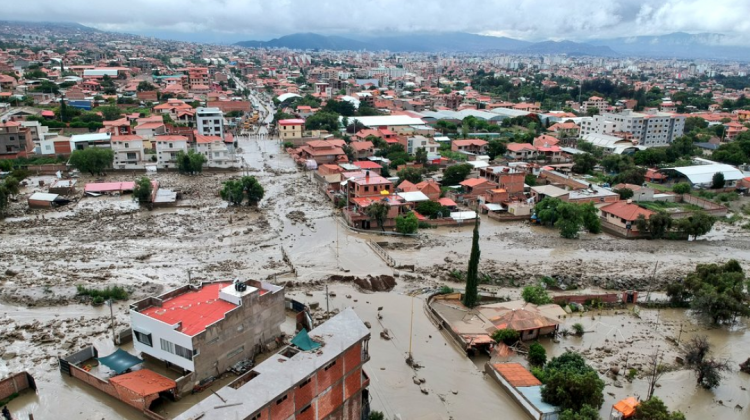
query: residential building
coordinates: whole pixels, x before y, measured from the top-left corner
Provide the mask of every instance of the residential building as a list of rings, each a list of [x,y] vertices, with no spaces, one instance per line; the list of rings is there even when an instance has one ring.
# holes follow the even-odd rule
[[[426,150],[428,154],[434,154],[438,152],[439,146],[433,139],[425,137],[421,135],[417,135],[413,136],[405,137],[400,137],[400,141],[404,147],[407,153],[412,154],[416,153],[417,149],[422,148]]]
[[[580,129],[576,123],[572,122],[558,122],[549,127],[548,131],[555,137],[562,140],[574,139],[579,137]]]
[[[123,117],[117,120],[109,121],[104,121],[103,123],[105,131],[109,132],[113,135],[127,135],[134,134],[131,127],[129,119]]]
[[[278,130],[282,143],[289,140],[300,139],[303,137],[304,121],[303,119],[287,119],[283,120],[278,120]]]
[[[608,101],[604,98],[596,96],[592,96],[587,100],[582,103],[580,111],[585,114],[594,107],[596,110],[601,112],[606,111],[609,106]]]
[[[207,136],[195,132],[195,151],[202,154],[207,158],[206,164],[210,167],[227,168],[238,166],[238,160],[235,154],[219,136]]]
[[[366,159],[374,155],[374,144],[370,141],[356,141],[350,143],[349,146],[354,150],[355,158],[358,159]]]
[[[162,122],[146,122],[136,126],[134,130],[135,134],[144,138],[145,139],[151,139],[157,136],[166,134],[166,125]]]
[[[433,179],[429,179],[424,181],[420,182],[415,185],[416,189],[421,192],[426,196],[432,201],[439,201],[441,193],[440,185]]]
[[[537,150],[532,144],[528,143],[509,143],[507,146],[507,150],[506,155],[509,159],[516,160],[531,160],[537,158]]]
[[[199,107],[196,111],[195,118],[197,125],[197,133],[204,136],[219,136],[223,141],[224,137],[224,121],[223,112],[218,108],[207,108]]]
[[[133,332],[135,350],[153,359],[162,361],[168,366],[181,368],[189,379],[180,381],[180,394],[189,391],[202,380],[220,375],[238,362],[252,358],[260,348],[275,341],[281,334],[280,326],[285,320],[284,288],[265,282],[250,280],[244,282],[234,281],[203,282],[199,286],[185,285],[156,297],[149,297],[130,305],[131,325]]]
[[[603,228],[611,232],[614,232],[623,236],[630,237],[639,236],[641,233],[638,229],[636,222],[640,215],[647,219],[656,213],[632,203],[629,201],[620,201],[604,206],[599,209]]]
[[[16,155],[20,153],[31,153],[34,148],[31,132],[28,128],[22,126],[22,123],[14,121],[8,121],[0,125],[0,155]]]
[[[82,150],[88,147],[96,147],[111,148],[111,133],[97,133],[74,135],[70,137],[70,151]]]
[[[648,113],[637,113],[630,110],[625,110],[620,113],[606,113],[582,119],[580,135],[584,137],[588,134],[600,134],[629,133],[637,144],[643,146],[667,146],[676,138],[684,134],[685,117],[681,115],[662,112],[653,110]]]
[[[393,183],[387,179],[375,173],[368,170],[362,171],[346,172],[342,173],[342,178],[346,183],[346,190],[349,200],[356,198],[368,197],[377,198],[386,195],[390,195],[393,191]]]
[[[177,154],[181,151],[187,154],[188,150],[188,138],[180,135],[165,135],[161,136],[158,136],[153,139],[155,146],[158,167],[163,168],[177,168]]]
[[[478,155],[486,154],[487,152],[488,142],[484,140],[478,139],[465,139],[461,140],[453,140],[451,144],[451,150],[455,152],[465,152]]]
[[[321,140],[315,140],[308,142],[297,150],[297,163],[303,163],[307,160],[313,160],[319,165],[328,163],[347,162],[348,158],[342,148],[329,141]]]
[[[524,187],[526,172],[522,170],[505,166],[493,166],[495,167],[480,168],[479,173],[481,177],[493,183],[499,188],[503,189],[511,197],[522,196],[524,191]]]
[[[192,67],[187,69],[189,89],[193,89],[197,87],[207,86],[210,85],[210,81],[208,68],[204,67]]]
[[[143,161],[145,160],[143,138],[138,135],[115,135],[111,137],[111,147],[114,153],[113,168],[118,169],[138,169],[143,168]]]
[[[348,308],[306,334],[300,333],[292,340],[292,344],[258,365],[228,385],[201,401],[179,416],[175,420],[189,420],[203,417],[212,419],[227,418],[243,420],[266,420],[270,419],[301,420],[359,420],[368,418],[370,396],[367,389],[370,381],[364,369],[365,363],[369,361],[369,346],[370,332],[352,309]],[[226,401],[237,401],[242,403],[228,406]]]

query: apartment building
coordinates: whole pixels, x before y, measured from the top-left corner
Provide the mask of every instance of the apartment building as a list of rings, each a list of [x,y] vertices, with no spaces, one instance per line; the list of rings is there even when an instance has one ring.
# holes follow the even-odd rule
[[[251,280],[243,282],[236,280],[232,281],[205,282],[197,286],[185,285],[156,297],[149,297],[130,305],[131,325],[133,332],[135,350],[149,357],[163,362],[168,366],[181,368],[188,379],[180,380],[180,394],[189,391],[203,379],[219,375],[238,362],[253,357],[261,347],[275,341],[281,334],[280,326],[285,320],[284,288],[269,283]]]
[[[188,151],[188,138],[180,135],[166,135],[155,137],[153,140],[155,147],[157,159],[157,166],[161,168],[177,168],[177,156],[180,151],[187,153]]]
[[[667,146],[676,138],[684,135],[685,116],[661,112],[653,110],[646,113],[638,113],[627,109],[620,113],[606,113],[582,119],[580,135],[582,137],[588,134],[609,134],[622,133],[622,135],[632,135],[632,140],[643,146]]]
[[[196,111],[195,117],[197,125],[197,133],[204,136],[219,136],[223,141],[224,137],[224,119],[223,112],[218,108],[211,108],[199,107]]]
[[[590,109],[595,108],[600,111],[605,111],[609,106],[608,101],[604,98],[596,96],[591,96],[588,100],[583,102],[580,109],[583,114],[587,113]]]
[[[403,136],[399,137],[400,142],[404,147],[407,153],[412,154],[416,153],[417,149],[422,148],[426,150],[428,154],[436,154],[439,149],[439,144],[432,139],[421,135],[416,135],[414,136]]]
[[[138,169],[143,168],[143,161],[145,161],[144,146],[143,142],[144,138],[138,135],[116,135],[111,137],[111,147],[114,153],[113,168],[118,169]]]
[[[205,67],[195,67],[187,69],[189,89],[193,89],[197,86],[201,87],[210,85],[209,70]]]
[[[176,420],[189,420],[203,417],[212,419],[267,420],[271,419],[298,420],[359,420],[369,418],[370,410],[369,379],[363,367],[369,360],[370,332],[351,307],[347,308],[329,320],[307,333],[301,332],[292,340],[292,344],[286,347],[231,383],[204,399],[176,418]],[[227,405],[226,401],[242,403]]]
[[[30,152],[35,148],[29,128],[23,127],[21,123],[13,121],[9,121],[3,124],[0,124],[0,155],[15,155],[24,152]]]
[[[195,137],[195,151],[207,157],[206,165],[210,167],[225,168],[238,167],[238,157],[234,154],[220,136],[208,136],[202,135],[196,132]]]
[[[278,125],[278,132],[282,142],[289,140],[300,139],[303,137],[304,119],[286,119],[284,120],[279,120]]]

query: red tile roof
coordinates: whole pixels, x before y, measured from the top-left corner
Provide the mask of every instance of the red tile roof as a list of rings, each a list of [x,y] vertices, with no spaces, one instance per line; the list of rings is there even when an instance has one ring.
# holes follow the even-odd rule
[[[362,169],[380,169],[383,167],[375,162],[367,161],[356,161],[352,164]]]
[[[142,141],[143,139],[144,138],[138,135],[113,135],[115,136],[111,136],[111,141],[114,142],[119,142],[138,141]]]
[[[460,186],[461,185],[469,187],[474,187],[482,184],[488,182],[486,179],[482,178],[471,178],[460,182]]]
[[[654,212],[643,208],[635,204],[629,203],[626,201],[619,201],[600,208],[603,213],[608,213],[626,220],[629,221],[635,221],[639,215],[643,215],[647,220]]]
[[[111,383],[121,386],[131,391],[137,395],[146,396],[157,394],[161,392],[176,389],[176,382],[159,374],[147,369],[141,369],[136,371],[116,376],[109,379]]]
[[[305,121],[304,119],[287,119],[283,120],[279,120],[278,123],[279,125],[284,126],[298,125],[302,125],[306,122]]]
[[[497,371],[512,387],[522,387],[539,386],[543,384],[530,372],[518,363],[498,363],[492,365],[493,369]]]

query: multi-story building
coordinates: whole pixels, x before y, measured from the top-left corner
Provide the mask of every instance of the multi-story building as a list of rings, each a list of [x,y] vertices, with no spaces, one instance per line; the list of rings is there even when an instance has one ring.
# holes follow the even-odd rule
[[[367,419],[370,413],[368,388],[370,380],[363,367],[369,359],[369,331],[352,308],[348,308],[306,334],[301,333],[286,347],[234,381],[198,403],[179,416],[176,420],[185,420],[201,418],[222,418],[244,420],[334,420],[356,420]],[[227,405],[227,401],[242,403]]]
[[[451,150],[455,152],[465,152],[475,154],[483,154],[487,153],[488,143],[487,141],[479,139],[464,139],[460,140],[453,140],[451,144]]]
[[[180,151],[187,153],[188,151],[188,138],[180,135],[166,135],[162,136],[158,136],[153,139],[155,146],[158,167],[163,168],[177,168],[177,156]]]
[[[104,133],[95,133],[75,135],[70,137],[70,151],[82,150],[88,147],[96,147],[111,148],[111,139],[112,135],[106,132]]]
[[[23,127],[21,123],[14,121],[9,121],[3,124],[0,124],[0,155],[16,155],[23,152],[30,152],[35,148],[29,128]]]
[[[421,135],[416,135],[414,136],[403,136],[399,138],[400,142],[404,147],[407,153],[411,154],[415,154],[418,148],[424,148],[428,153],[433,154],[437,153],[439,146],[433,139],[425,137]]]
[[[189,88],[192,89],[198,86],[210,86],[210,81],[208,68],[204,67],[193,67],[188,69],[187,68]]]
[[[224,119],[223,112],[218,108],[208,108],[201,107],[197,108],[195,117],[197,125],[197,133],[204,136],[219,136],[223,141],[224,137]]]
[[[279,120],[278,125],[279,136],[281,137],[281,141],[283,142],[288,140],[301,139],[303,136],[304,119],[286,119],[284,120]]]
[[[238,160],[235,154],[219,136],[205,136],[195,132],[195,151],[207,157],[206,165],[210,167],[227,168],[238,166]]]
[[[596,96],[591,96],[588,100],[583,102],[580,109],[583,114],[587,113],[590,109],[595,108],[599,111],[605,111],[609,106],[608,101],[604,98]]]
[[[580,135],[582,137],[588,134],[602,134],[625,133],[632,134],[632,140],[643,146],[667,146],[676,138],[682,136],[684,131],[685,117],[680,115],[654,111],[647,113],[638,113],[628,110],[618,113],[606,113],[582,119]]]
[[[136,135],[116,135],[111,137],[111,147],[114,153],[113,168],[118,169],[139,169],[143,167],[144,155],[144,150],[143,137]]]
[[[181,392],[189,391],[203,379],[219,375],[238,362],[253,357],[261,347],[276,340],[281,334],[280,326],[285,320],[284,288],[269,283],[251,280],[244,282],[203,282],[200,286],[186,285],[170,291],[157,297],[150,297],[132,304],[130,310],[135,350],[149,357],[163,362],[172,367],[180,367],[189,379],[180,380]]]

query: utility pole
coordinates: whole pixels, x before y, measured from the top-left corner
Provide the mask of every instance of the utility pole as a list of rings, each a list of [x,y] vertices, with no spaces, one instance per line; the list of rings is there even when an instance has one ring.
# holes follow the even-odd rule
[[[659,261],[657,261],[655,265],[654,270],[651,277],[649,284],[649,288],[647,292],[647,298],[646,303],[650,302],[650,295],[654,279],[658,266]]]
[[[326,301],[326,313],[327,317],[330,313],[329,306],[329,297],[328,286],[326,283],[325,287]]]
[[[116,340],[115,329],[114,319],[113,314],[113,301],[111,298],[107,301],[110,309],[111,321],[111,325],[113,337],[113,342],[114,344],[118,344]]]

